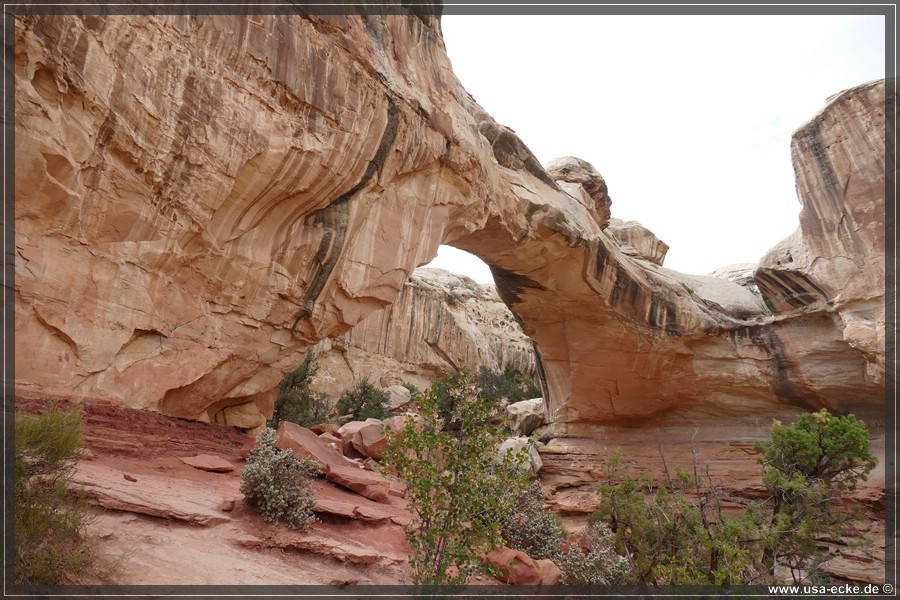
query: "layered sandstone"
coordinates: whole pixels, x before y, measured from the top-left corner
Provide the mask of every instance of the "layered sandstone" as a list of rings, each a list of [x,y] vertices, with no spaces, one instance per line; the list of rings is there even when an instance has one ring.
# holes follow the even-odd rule
[[[845,92],[831,101],[810,130],[795,137],[795,162],[803,209],[801,236],[808,260],[786,278],[766,260],[755,278],[765,299],[731,280],[681,274],[661,266],[661,244],[646,244],[610,225],[608,185],[592,165],[571,157],[543,168],[522,141],[477,106],[453,76],[434,16],[366,16],[33,16],[16,18],[16,380],[20,391],[97,396],[190,419],[212,420],[237,406],[243,418],[270,413],[277,381],[318,341],[343,334],[398,299],[413,268],[430,260],[442,242],[471,251],[491,265],[499,295],[536,345],[552,435],[593,435],[598,424],[694,423],[699,419],[745,419],[825,406],[872,416],[883,407],[883,296],[876,293],[883,276],[883,139],[881,131],[884,85],[876,83]],[[377,325],[349,334],[364,344],[385,332]],[[409,327],[429,337],[426,324]]]
[[[314,382],[316,389],[336,397],[355,382],[365,378],[384,388],[409,382],[423,389],[443,374],[464,366],[476,373],[482,365],[499,371],[508,366],[524,374],[535,374],[535,356],[531,340],[525,336],[509,309],[502,302],[493,286],[479,284],[464,276],[458,276],[439,269],[422,268],[415,271],[407,281],[393,304],[370,315],[350,331],[335,339],[323,340],[315,349],[319,371]]]

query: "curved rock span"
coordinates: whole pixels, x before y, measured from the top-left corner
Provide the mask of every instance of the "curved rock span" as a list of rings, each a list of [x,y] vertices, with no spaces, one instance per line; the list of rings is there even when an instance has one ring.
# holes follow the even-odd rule
[[[434,15],[355,16],[21,16],[16,18],[16,383],[21,392],[107,397],[123,404],[196,420],[212,420],[219,411],[237,405],[264,415],[270,412],[278,381],[317,341],[347,333],[368,315],[394,302],[414,267],[429,262],[442,242],[473,252],[491,265],[499,293],[537,347],[554,434],[575,434],[594,425],[693,420],[708,415],[739,417],[822,406],[872,417],[882,413],[884,382],[883,335],[884,85],[876,82],[840,94],[794,138],[794,159],[803,210],[799,233],[763,261],[755,275],[756,290],[725,279],[684,275],[661,266],[665,245],[610,219],[610,195],[600,173],[580,159],[562,159],[544,168],[516,135],[483,112],[454,77]]]

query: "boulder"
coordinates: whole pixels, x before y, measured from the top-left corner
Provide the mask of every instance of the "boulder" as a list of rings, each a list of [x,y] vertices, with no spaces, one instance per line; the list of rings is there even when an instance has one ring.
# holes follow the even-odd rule
[[[537,559],[537,564],[540,572],[541,580],[540,585],[545,586],[555,586],[560,584],[561,580],[562,572],[559,566],[550,559]]]
[[[337,434],[339,426],[333,423],[321,423],[313,425],[309,428],[314,434],[319,435],[326,433]]]
[[[542,398],[535,398],[510,404],[506,407],[506,411],[509,418],[509,424],[511,431],[514,436],[527,436],[533,431],[544,424],[544,406]]]
[[[395,385],[384,390],[390,395],[387,404],[388,409],[392,411],[398,410],[408,404],[411,400],[411,391],[402,385]]]
[[[206,454],[195,455],[197,456],[185,457],[179,459],[186,464],[198,469],[213,472],[219,472],[221,473],[234,471],[234,467],[231,462],[223,458]]]
[[[298,458],[311,460],[317,463],[326,474],[331,468],[344,467],[349,464],[346,458],[325,441],[321,439],[308,429],[291,422],[283,421],[276,432],[276,448],[283,450],[291,450]]]
[[[364,457],[380,458],[381,454],[387,447],[387,442],[382,421],[371,418],[363,422],[359,421],[352,421],[342,425],[338,431],[346,447],[351,446]]]
[[[528,461],[525,466],[531,475],[536,476],[542,467],[543,463],[535,444],[530,438],[524,437],[509,438],[500,444],[498,450],[498,456],[503,457],[510,449],[514,454],[527,449],[528,455]]]
[[[327,444],[343,455],[344,453],[344,440],[339,436],[329,432],[325,432],[318,435],[319,439]]]
[[[541,585],[543,580],[541,568],[537,561],[533,559],[523,552],[506,547],[499,547],[488,554],[485,560],[487,564],[496,567],[500,572],[499,579],[505,583],[512,585]]]
[[[375,502],[386,503],[390,492],[390,482],[385,478],[377,473],[359,468],[332,466],[325,476],[327,480],[353,491]]]

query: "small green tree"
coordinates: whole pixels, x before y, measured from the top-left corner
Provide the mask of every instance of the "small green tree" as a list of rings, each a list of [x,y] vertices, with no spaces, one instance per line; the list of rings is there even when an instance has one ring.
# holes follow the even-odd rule
[[[385,391],[376,388],[364,377],[355,387],[344,392],[335,407],[339,415],[352,415],[352,420],[358,421],[370,418],[385,419],[392,415],[386,406],[391,396]]]
[[[464,584],[470,569],[483,568],[483,556],[502,543],[501,525],[515,510],[515,502],[527,486],[526,454],[497,456],[497,449],[504,437],[501,428],[493,423],[498,415],[495,403],[477,395],[475,383],[466,370],[450,374],[427,390],[419,397],[420,421],[405,428],[391,440],[386,459],[410,486],[409,497],[416,518],[406,529],[406,536],[413,549],[410,561],[414,571],[414,584]]]
[[[264,520],[275,525],[283,521],[286,526],[304,532],[315,520],[314,511],[315,500],[311,485],[311,478],[319,472],[318,465],[312,461],[298,459],[289,451],[279,451],[276,447],[275,429],[266,428],[258,437],[241,475],[240,490],[249,504],[257,507]]]
[[[836,502],[841,492],[855,489],[858,483],[866,478],[878,462],[870,451],[868,430],[864,423],[852,415],[837,417],[823,409],[817,412],[800,415],[793,426],[786,426],[777,421],[773,424],[771,440],[765,444],[757,443],[754,448],[763,455],[759,461],[763,466],[763,480],[771,495],[771,515],[764,536],[763,562],[771,574],[779,564],[789,569],[795,581],[800,581],[803,572],[814,572],[823,559],[818,549],[817,539],[825,536],[840,539],[842,527],[853,518],[837,509]]]
[[[601,521],[607,524],[615,537],[617,550],[628,558],[631,565],[625,582],[649,585],[710,584],[723,585],[754,582],[755,574],[753,549],[758,539],[759,511],[752,506],[737,516],[728,515],[723,510],[719,492],[712,482],[699,476],[695,463],[693,472],[676,469],[676,479],[661,483],[653,482],[645,471],[636,478],[623,474],[622,458],[617,452],[607,460],[607,481],[600,486],[601,503],[599,508],[588,520],[592,523]]]
[[[331,408],[327,394],[315,392],[311,389],[312,380],[319,370],[315,353],[309,352],[299,367],[286,375],[282,380],[279,387],[279,394],[276,400],[272,418],[268,421],[267,426],[273,429],[277,429],[282,421],[288,421],[306,427],[326,421]]]
[[[70,490],[70,481],[79,455],[83,434],[81,413],[77,409],[61,410],[54,407],[39,416],[20,416],[15,425],[15,581],[20,584],[57,584],[74,582],[94,561],[94,547],[84,538],[85,529],[94,518],[85,500]]]
[[[541,390],[532,379],[508,366],[501,371],[493,370],[483,365],[479,369],[477,380],[478,391],[479,395],[497,402],[504,398],[513,403],[542,396]]]

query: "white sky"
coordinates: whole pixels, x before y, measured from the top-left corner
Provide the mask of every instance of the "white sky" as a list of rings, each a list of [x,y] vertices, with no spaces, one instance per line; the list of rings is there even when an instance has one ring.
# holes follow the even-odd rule
[[[443,16],[443,37],[456,75],[480,105],[499,122],[513,129],[543,164],[558,156],[573,155],[591,162],[605,178],[612,201],[612,217],[639,221],[670,246],[665,266],[690,274],[705,274],[718,267],[740,262],[757,262],[767,250],[797,229],[800,204],[796,197],[790,154],[790,135],[823,107],[828,95],[884,76],[884,16],[544,16]],[[443,247],[431,265],[467,275],[483,283],[491,283],[490,271],[479,260],[453,248]]]

